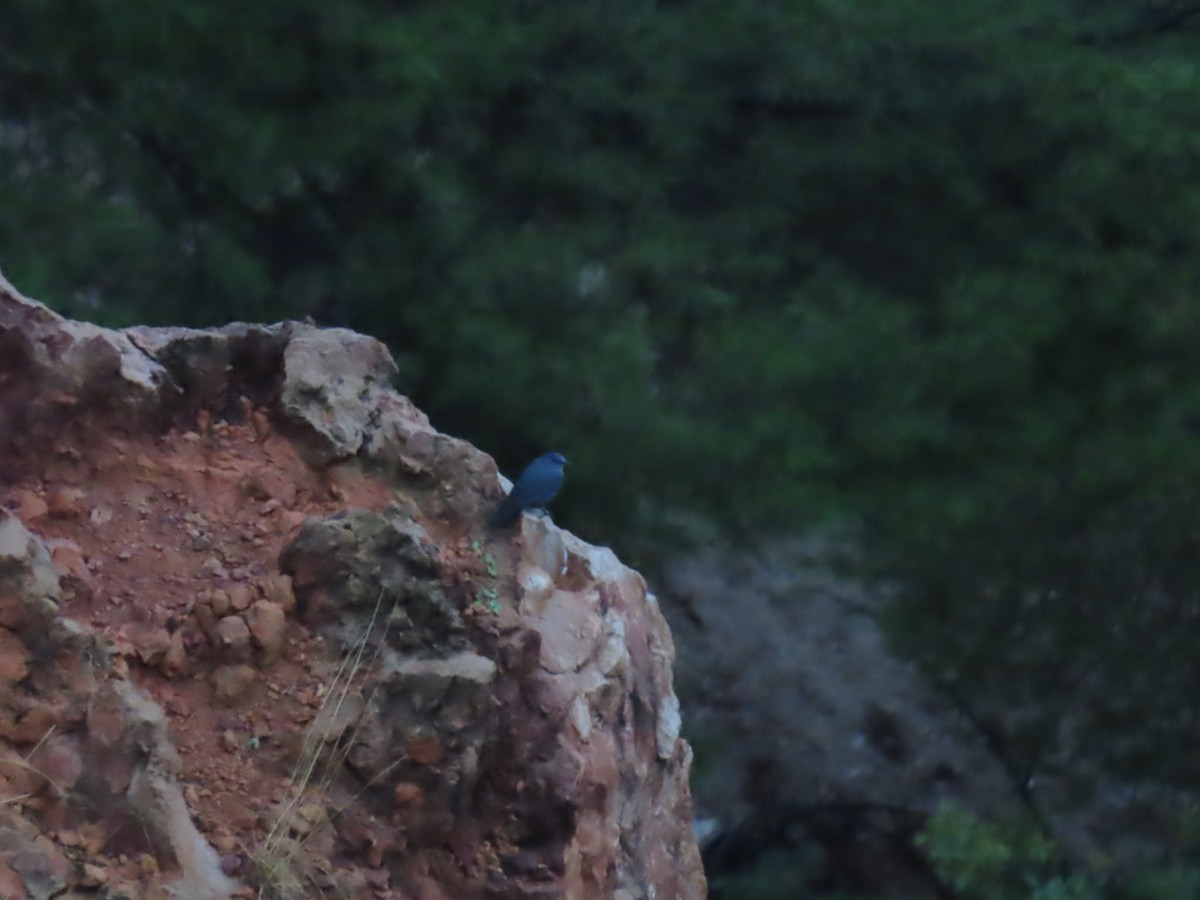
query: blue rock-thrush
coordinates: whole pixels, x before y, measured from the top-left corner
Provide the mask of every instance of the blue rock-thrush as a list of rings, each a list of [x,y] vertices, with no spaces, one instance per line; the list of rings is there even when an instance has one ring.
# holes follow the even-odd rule
[[[493,527],[503,526],[517,518],[524,509],[543,507],[557,494],[564,480],[563,466],[568,462],[563,455],[557,452],[549,452],[539,457],[529,464],[516,481],[512,490],[490,518],[489,523]]]

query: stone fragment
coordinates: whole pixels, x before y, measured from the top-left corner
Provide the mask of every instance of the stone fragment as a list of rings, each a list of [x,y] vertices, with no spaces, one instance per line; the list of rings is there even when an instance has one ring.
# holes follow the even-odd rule
[[[58,897],[63,893],[68,883],[70,872],[70,864],[56,846],[46,838],[41,836],[31,838],[10,833],[8,844],[17,844],[8,855],[7,864],[19,874],[25,893],[16,893],[15,897],[45,898]]]
[[[227,591],[230,604],[233,610],[240,613],[250,608],[254,600],[254,592],[250,585],[243,583],[237,583],[230,586]]]
[[[35,492],[29,489],[22,488],[13,492],[13,498],[16,505],[12,510],[26,525],[35,524],[48,515],[49,507],[45,500]]]
[[[230,614],[233,610],[230,595],[225,589],[218,588],[211,591],[208,597],[208,604],[217,618],[222,618]]]
[[[217,648],[226,659],[239,662],[249,661],[251,657],[251,634],[245,619],[236,615],[230,615],[220,620],[215,626]]]
[[[213,690],[218,699],[227,703],[232,703],[244,697],[257,681],[258,673],[254,668],[247,664],[221,666],[214,671],[212,677]]]
[[[46,502],[49,514],[51,518],[67,519],[78,518],[84,515],[87,510],[87,495],[82,489],[74,487],[59,487],[51,490],[46,496]]]
[[[202,632],[214,645],[218,645],[220,635],[217,626],[220,620],[208,604],[203,602],[195,605],[193,612]]]
[[[262,651],[264,664],[272,664],[281,656],[284,644],[286,620],[283,608],[278,604],[268,600],[259,600],[250,607],[245,616],[253,641]]]
[[[244,866],[245,860],[240,854],[228,852],[222,855],[220,861],[221,871],[227,876],[236,876],[240,873]]]
[[[376,397],[389,389],[397,368],[385,345],[375,339],[342,329],[321,329],[306,327],[297,330],[288,343],[283,362],[284,379],[279,397],[282,415],[296,427],[300,438],[299,448],[311,465],[321,467],[356,454],[364,441]]]
[[[406,743],[406,750],[408,758],[419,765],[434,766],[441,762],[445,754],[445,749],[441,741],[436,735],[429,734],[413,737]]]
[[[419,786],[410,782],[400,782],[395,787],[393,793],[393,800],[397,807],[407,807],[419,804],[423,796],[423,791]]]
[[[91,889],[96,889],[107,883],[109,876],[108,870],[102,866],[91,863],[85,863],[82,868],[81,874],[77,882],[80,887]]]
[[[278,605],[287,615],[295,610],[296,600],[291,577],[285,574],[276,574],[267,579],[263,586],[265,599]]]
[[[26,677],[28,670],[28,651],[25,645],[17,635],[6,628],[0,627],[0,687],[6,690],[11,690],[16,683],[21,681]]]
[[[301,527],[307,521],[308,517],[306,513],[296,510],[283,510],[280,514],[280,521],[282,529],[285,533],[290,533]]]
[[[38,743],[60,723],[61,715],[58,709],[44,702],[36,702],[28,708],[15,725],[5,736],[18,746]]]
[[[46,542],[50,548],[54,564],[63,576],[76,578],[85,583],[90,584],[93,579],[82,551],[76,542],[64,538]]]
[[[25,889],[24,882],[19,873],[12,868],[6,861],[0,859],[0,897],[16,900],[24,900],[29,896]]]
[[[159,663],[159,670],[169,678],[179,678],[187,672],[189,661],[182,632],[176,631],[170,635],[170,642]]]
[[[157,667],[167,652],[171,644],[171,637],[165,628],[150,626],[131,625],[123,629],[124,635],[133,647],[138,659],[144,664]]]
[[[77,743],[71,738],[64,736],[57,736],[37,746],[30,755],[29,762],[38,774],[47,781],[57,796],[62,796],[73,788],[83,773],[83,763]]]

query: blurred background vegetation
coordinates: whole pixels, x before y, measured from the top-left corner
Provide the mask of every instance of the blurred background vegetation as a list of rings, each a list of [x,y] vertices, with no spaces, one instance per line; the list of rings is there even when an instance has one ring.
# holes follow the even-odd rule
[[[386,339],[401,364],[399,384],[440,426],[493,452],[509,472],[550,446],[574,461],[559,520],[650,565],[697,535],[750,542],[766,534],[828,528],[851,537],[901,590],[887,623],[896,643],[980,720],[1019,708],[992,737],[1019,784],[1051,766],[1081,766],[1153,783],[1195,786],[1200,775],[1200,295],[1200,2],[850,0],[441,0],[152,0],[13,0],[0,26],[0,266],[17,287],[66,314],[117,326],[312,317]]]

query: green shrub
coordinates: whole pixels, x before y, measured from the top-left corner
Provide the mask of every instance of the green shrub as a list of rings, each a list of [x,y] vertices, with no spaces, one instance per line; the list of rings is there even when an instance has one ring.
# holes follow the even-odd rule
[[[953,804],[943,804],[938,808],[917,840],[939,877],[965,900],[1101,900],[1100,886],[1085,875],[1061,875],[1061,860],[1054,844],[1028,826],[1008,826],[983,820],[970,811]]]

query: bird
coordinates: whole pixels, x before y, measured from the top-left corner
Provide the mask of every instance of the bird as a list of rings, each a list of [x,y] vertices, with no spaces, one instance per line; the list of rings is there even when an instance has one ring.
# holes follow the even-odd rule
[[[516,519],[525,509],[542,507],[556,496],[564,480],[563,468],[567,463],[566,458],[559,452],[548,452],[531,462],[517,479],[511,491],[488,520],[491,527],[501,527]]]

